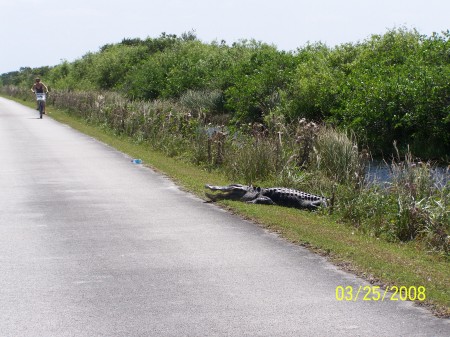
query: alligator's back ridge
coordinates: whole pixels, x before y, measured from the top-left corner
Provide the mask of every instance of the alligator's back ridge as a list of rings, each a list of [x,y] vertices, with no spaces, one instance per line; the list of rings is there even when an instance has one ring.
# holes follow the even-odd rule
[[[316,195],[293,189],[279,187],[265,189],[263,194],[271,199],[274,203],[285,206],[301,208],[314,209],[320,206],[326,206],[326,200],[324,197]]]

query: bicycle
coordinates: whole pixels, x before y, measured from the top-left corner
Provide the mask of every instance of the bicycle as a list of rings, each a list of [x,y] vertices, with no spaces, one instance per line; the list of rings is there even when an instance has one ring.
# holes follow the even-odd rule
[[[44,106],[46,97],[45,93],[35,93],[37,102],[38,104],[38,109],[40,114],[40,118],[41,120],[44,113]]]

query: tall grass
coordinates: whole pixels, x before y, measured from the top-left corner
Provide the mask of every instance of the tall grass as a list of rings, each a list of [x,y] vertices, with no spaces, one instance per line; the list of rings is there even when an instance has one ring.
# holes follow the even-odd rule
[[[364,182],[366,166],[369,159],[367,151],[359,151],[357,142],[353,134],[348,137],[347,133],[339,131],[330,127],[322,127],[318,133],[314,148],[315,156],[315,168],[322,172],[335,182],[342,184],[361,184]]]
[[[216,115],[220,114],[223,110],[224,106],[224,100],[222,92],[219,90],[187,90],[180,98],[180,104],[184,107],[190,110],[193,114],[197,116],[205,115]]]
[[[278,158],[277,147],[272,139],[264,137],[252,137],[241,135],[231,141],[228,147],[224,167],[228,177],[232,180],[241,181],[247,184],[251,184],[255,182],[269,179],[277,174],[277,168]]]
[[[391,163],[391,181],[390,191],[397,203],[395,225],[391,226],[391,229],[399,239],[403,241],[417,239],[424,240],[431,249],[435,249],[450,253],[450,207],[449,203],[450,187],[447,179],[447,186],[443,187],[432,177],[432,164],[423,162],[416,158],[408,151],[402,160],[395,143],[394,144],[397,156]]]
[[[286,123],[281,119],[269,121],[265,125],[254,124],[231,128],[212,123],[212,116],[217,113],[217,95],[210,93],[189,92],[178,101],[130,101],[115,93],[54,91],[49,94],[48,103],[88,122],[113,130],[116,134],[128,136],[138,142],[144,142],[170,156],[190,161],[207,169],[223,170],[232,182],[273,184],[305,190],[312,193],[322,194],[332,199],[332,211],[345,222],[370,235],[392,241],[415,241],[427,249],[449,255],[450,231],[449,181],[447,172],[446,185],[438,185],[431,175],[432,164],[419,162],[409,151],[402,159],[395,145],[396,155],[389,164],[391,179],[388,188],[365,181],[365,172],[370,152],[358,148],[357,140],[352,134],[316,124],[302,119],[292,123]],[[35,100],[33,95],[26,90],[13,87],[1,87],[1,92],[23,99]]]
[[[432,176],[433,168],[432,163],[423,163],[408,151],[403,157],[399,155],[395,143],[394,145],[397,155],[391,162],[386,164],[390,169],[390,179],[386,186],[379,184],[365,184],[357,192],[346,185],[341,186],[340,210],[344,219],[363,231],[377,237],[381,237],[389,241],[400,242],[415,241],[424,246],[427,250],[440,252],[449,256],[450,252],[450,199],[449,172],[447,171],[442,178],[446,183],[438,181]]]

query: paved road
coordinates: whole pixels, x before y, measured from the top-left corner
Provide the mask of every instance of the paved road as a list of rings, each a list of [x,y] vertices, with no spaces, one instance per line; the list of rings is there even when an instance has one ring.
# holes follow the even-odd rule
[[[335,300],[335,290],[338,285],[363,286],[367,284],[351,275],[338,270],[323,259],[283,240],[251,223],[242,220],[181,191],[169,180],[140,165],[132,165],[129,157],[48,118],[38,120],[36,111],[0,98],[0,333],[2,337],[19,336],[354,336],[449,336],[450,321],[433,317],[426,311],[406,302],[340,302]]]

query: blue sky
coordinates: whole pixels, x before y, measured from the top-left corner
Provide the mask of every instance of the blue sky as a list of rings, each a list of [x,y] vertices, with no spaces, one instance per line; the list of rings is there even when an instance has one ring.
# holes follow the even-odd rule
[[[208,43],[214,40],[225,40],[228,44],[243,39],[254,39],[276,45],[279,49],[293,50],[310,42],[320,41],[332,46],[343,43],[362,41],[374,34],[380,34],[397,27],[415,28],[425,35],[450,29],[450,0],[343,0],[339,1],[327,0],[184,0],[128,0],[124,1],[90,0],[0,0],[0,39],[2,43],[0,55],[0,73],[13,71],[25,66],[34,67],[59,64],[63,60],[74,61],[90,51],[94,52],[107,43],[119,42],[124,38],[145,37],[157,37],[163,32],[180,35],[193,29],[199,39]]]

